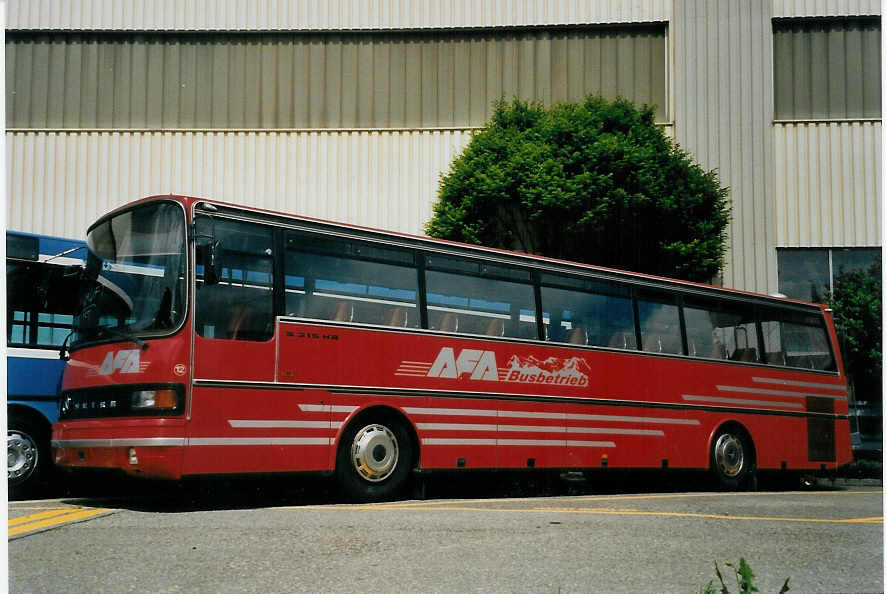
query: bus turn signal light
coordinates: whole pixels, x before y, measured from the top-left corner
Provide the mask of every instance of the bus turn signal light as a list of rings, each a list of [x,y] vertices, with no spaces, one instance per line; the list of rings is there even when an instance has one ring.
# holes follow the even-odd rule
[[[167,409],[172,410],[176,408],[178,399],[176,391],[172,389],[160,389],[156,390],[141,390],[132,393],[131,405],[133,410],[142,409],[159,409],[163,410]]]

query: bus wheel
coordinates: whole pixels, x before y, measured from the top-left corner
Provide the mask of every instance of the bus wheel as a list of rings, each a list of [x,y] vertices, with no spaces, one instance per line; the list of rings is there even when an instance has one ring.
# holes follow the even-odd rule
[[[736,426],[728,426],[721,429],[714,439],[711,454],[711,467],[720,485],[729,489],[735,489],[746,486],[752,478],[754,465],[753,452],[750,439],[744,431]]]
[[[8,485],[10,496],[21,496],[34,490],[35,486],[41,481],[49,456],[46,440],[40,438],[45,432],[26,418],[11,413],[8,419],[7,441],[8,457]]]
[[[337,451],[336,466],[336,476],[339,484],[348,496],[359,501],[379,501],[393,497],[401,491],[408,480],[412,459],[412,442],[402,423],[392,416],[380,416],[368,417],[351,424],[344,433]]]

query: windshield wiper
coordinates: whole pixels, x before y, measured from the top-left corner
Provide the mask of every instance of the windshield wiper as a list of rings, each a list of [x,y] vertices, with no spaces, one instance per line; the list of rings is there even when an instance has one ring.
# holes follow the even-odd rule
[[[130,333],[123,332],[114,328],[103,326],[99,326],[95,328],[97,334],[99,334],[103,331],[107,333],[108,335],[133,342],[143,350],[146,350],[149,346],[149,344],[140,338]]]
[[[146,350],[149,346],[149,344],[140,338],[132,334],[130,334],[108,327],[101,326],[94,329],[97,337],[99,336],[101,331],[105,331],[108,335],[130,341],[134,343],[143,350]],[[66,337],[60,347],[59,358],[65,360],[69,359],[68,354],[67,344],[74,332],[73,329]]]
[[[65,250],[46,259],[44,263],[66,256],[78,250],[84,249],[88,246],[83,245],[79,246]],[[81,263],[80,267],[82,268],[83,266]]]

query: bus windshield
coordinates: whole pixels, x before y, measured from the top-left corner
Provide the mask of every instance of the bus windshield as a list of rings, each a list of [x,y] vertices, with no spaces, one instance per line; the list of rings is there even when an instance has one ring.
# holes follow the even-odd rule
[[[139,334],[163,334],[178,328],[184,316],[185,274],[185,220],[182,208],[174,203],[161,202],[135,208],[104,220],[89,231],[87,238],[86,282],[75,319],[72,345],[109,339],[130,339]]]

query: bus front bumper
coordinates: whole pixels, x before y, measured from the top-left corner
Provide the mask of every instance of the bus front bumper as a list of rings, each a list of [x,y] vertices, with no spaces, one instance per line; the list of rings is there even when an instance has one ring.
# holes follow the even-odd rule
[[[92,468],[118,469],[130,475],[151,478],[180,479],[186,441],[181,431],[170,431],[171,427],[163,427],[164,431],[157,431],[158,427],[153,427],[151,432],[139,431],[137,425],[124,427],[109,432],[108,427],[97,428],[87,421],[59,422],[53,426],[51,443],[55,465],[67,469]]]

